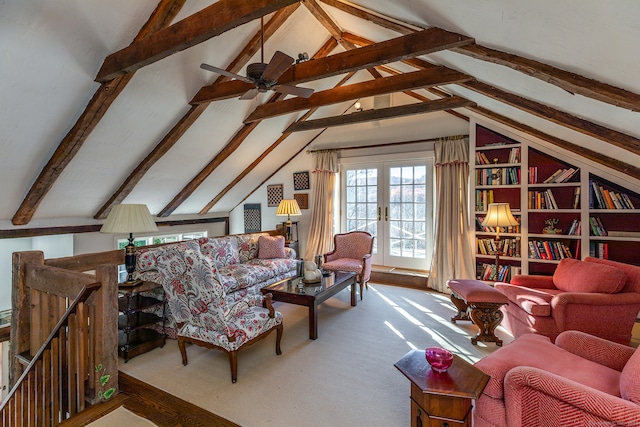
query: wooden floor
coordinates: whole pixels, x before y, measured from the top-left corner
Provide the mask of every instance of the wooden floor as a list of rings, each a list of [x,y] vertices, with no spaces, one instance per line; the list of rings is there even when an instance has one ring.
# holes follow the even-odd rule
[[[119,372],[119,380],[120,393],[115,397],[107,402],[92,406],[61,425],[75,426],[88,424],[99,419],[119,407],[123,407],[161,427],[187,426],[218,427],[240,427],[239,425],[225,419],[141,381],[124,373]]]

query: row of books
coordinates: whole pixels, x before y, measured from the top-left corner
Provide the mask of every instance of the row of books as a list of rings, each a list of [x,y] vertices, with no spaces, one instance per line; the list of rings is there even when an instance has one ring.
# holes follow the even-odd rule
[[[483,263],[479,263],[477,266],[476,276],[479,280],[508,282],[512,277],[521,273],[521,266],[499,265],[497,269],[495,264]]]
[[[476,207],[476,211],[487,211],[489,203],[494,203],[494,195],[493,190],[476,190],[476,199],[475,203]]]
[[[603,209],[635,209],[634,205],[629,196],[625,193],[621,193],[606,189],[590,179],[591,196],[590,201],[590,208]]]
[[[590,217],[589,219],[589,223],[591,230],[591,235],[596,236],[606,236],[608,235],[607,231],[599,217]]]
[[[490,232],[494,233],[497,232],[496,227],[490,226],[483,226],[482,223],[484,220],[484,216],[476,216],[476,231],[486,232]],[[501,232],[506,233],[520,233],[520,224],[515,226],[505,227],[501,227]],[[513,217],[519,222],[520,218],[518,215]]]
[[[604,259],[609,259],[609,250],[608,243],[598,242],[590,242],[590,248],[589,255],[593,257]]]
[[[488,255],[494,255],[498,253],[502,256],[520,258],[520,238],[509,238],[497,241],[493,239],[477,239],[477,250],[479,254]]]
[[[570,178],[578,172],[580,168],[574,168],[566,168],[565,169],[561,168],[559,169],[546,179],[542,183],[561,183],[568,182]]]
[[[573,258],[571,251],[567,245],[560,241],[536,240],[531,240],[529,243],[529,259],[556,260],[560,260],[566,258]]]
[[[555,198],[551,189],[540,191],[528,191],[528,209],[558,209],[558,206],[556,202]]]
[[[511,164],[520,163],[521,155],[521,147],[514,147],[510,150],[508,158],[507,163]],[[493,162],[489,161],[485,153],[481,151],[477,151],[475,155],[476,157],[476,165],[485,165],[494,164],[498,163],[498,159],[494,157]]]
[[[514,167],[508,167],[504,168],[492,168],[476,169],[476,185],[514,185],[520,183],[520,168]]]
[[[571,223],[567,232],[567,235],[573,235],[577,236],[581,235],[581,221],[577,219],[574,219]]]

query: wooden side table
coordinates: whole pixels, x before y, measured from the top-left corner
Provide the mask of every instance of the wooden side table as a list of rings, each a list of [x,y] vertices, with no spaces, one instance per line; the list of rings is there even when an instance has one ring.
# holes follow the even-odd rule
[[[424,350],[412,350],[393,365],[411,381],[411,427],[433,427],[437,426],[446,427],[469,427],[472,423],[471,419],[472,401],[480,396],[491,376],[484,373],[474,366],[458,356],[454,354],[454,362],[447,372],[440,374],[432,371],[426,360]]]

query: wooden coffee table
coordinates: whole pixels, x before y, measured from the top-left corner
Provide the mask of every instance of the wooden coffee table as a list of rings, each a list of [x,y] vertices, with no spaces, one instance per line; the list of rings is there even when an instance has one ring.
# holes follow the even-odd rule
[[[479,397],[491,377],[455,354],[452,366],[444,373],[433,372],[426,360],[424,350],[412,350],[393,365],[411,381],[411,427],[443,425],[463,427],[471,427],[471,420],[472,400]]]
[[[308,284],[302,283],[303,286],[299,286],[299,278],[293,278],[274,283],[261,289],[262,294],[271,293],[274,301],[278,301],[307,306],[309,310],[309,338],[315,340],[318,336],[318,326],[317,309],[318,305],[347,287],[351,285],[351,306],[357,306],[356,274],[348,272],[336,272],[328,277],[323,277],[319,283]]]

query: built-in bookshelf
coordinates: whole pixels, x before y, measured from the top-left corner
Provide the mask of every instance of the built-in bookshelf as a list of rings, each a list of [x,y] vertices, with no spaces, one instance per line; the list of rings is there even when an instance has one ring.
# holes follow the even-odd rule
[[[574,157],[567,157],[527,140],[511,138],[483,126],[476,125],[475,136],[473,177],[475,202],[476,272],[480,280],[507,280],[515,274],[553,274],[558,263],[566,257],[581,259],[590,255],[640,265],[640,194],[615,182],[620,180]],[[492,242],[496,235],[495,230],[481,226],[489,204],[496,202],[507,202],[520,225],[501,232],[502,248],[497,248]],[[500,251],[499,271],[495,271],[495,252]]]

